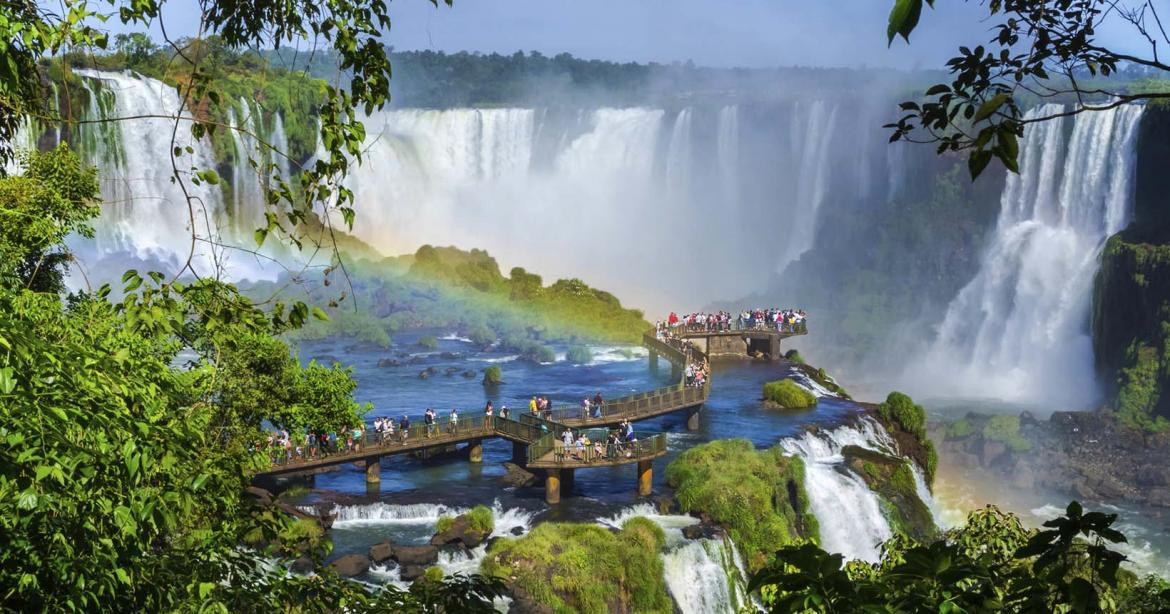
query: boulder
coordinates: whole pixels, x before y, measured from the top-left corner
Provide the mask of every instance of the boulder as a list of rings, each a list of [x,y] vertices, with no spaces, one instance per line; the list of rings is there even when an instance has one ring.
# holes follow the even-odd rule
[[[659,513],[665,515],[670,515],[678,512],[678,505],[676,500],[670,496],[659,496],[654,499],[654,504]]]
[[[435,534],[430,541],[432,546],[460,545],[470,548],[477,546],[482,542],[484,535],[477,531],[473,531],[470,527],[470,520],[465,514],[455,517],[450,527],[445,531]]]
[[[424,370],[419,373],[417,377],[420,379],[427,379],[432,375],[433,370],[429,368]]]
[[[441,358],[447,360],[455,360],[462,359],[463,355],[456,352],[445,351],[439,354]]]
[[[369,551],[369,558],[375,563],[382,563],[392,558],[393,554],[393,548],[390,541],[386,540],[371,547]]]
[[[426,566],[420,565],[406,565],[404,566],[400,566],[399,570],[401,580],[409,582],[425,576]]]
[[[438,559],[438,549],[432,545],[425,545],[421,546],[398,546],[393,548],[393,553],[392,558],[401,566],[413,565],[425,567],[436,563]]]
[[[291,565],[291,571],[300,574],[307,574],[312,572],[316,568],[313,560],[307,557],[298,557]]]
[[[332,562],[329,566],[337,573],[343,577],[351,578],[365,573],[369,570],[370,564],[370,560],[366,555],[358,554],[350,554],[342,557]]]
[[[458,368],[454,367],[449,367],[444,370],[444,376],[450,377],[459,372]]]
[[[272,494],[268,491],[262,488],[255,486],[250,486],[245,489],[245,493],[254,498],[259,505],[266,507],[272,505]]]
[[[524,530],[522,526],[517,526],[510,529],[510,534],[515,536],[519,536],[524,534]]]
[[[511,462],[502,463],[507,473],[499,478],[507,484],[517,487],[524,487],[534,485],[540,480],[537,476],[516,464]]]
[[[388,368],[401,366],[401,362],[397,359],[385,358],[378,361],[377,366],[381,368]]]
[[[469,371],[464,371],[462,374],[464,378],[468,378],[468,379],[476,377],[476,373],[474,371],[468,370]]]
[[[703,529],[701,524],[695,524],[684,527],[681,532],[686,539],[699,539],[703,537]]]

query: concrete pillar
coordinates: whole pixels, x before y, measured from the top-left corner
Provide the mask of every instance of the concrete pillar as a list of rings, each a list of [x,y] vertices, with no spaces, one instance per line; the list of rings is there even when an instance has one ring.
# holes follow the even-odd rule
[[[770,335],[770,361],[777,361],[781,359],[781,354],[780,350],[781,338],[777,333],[776,335]]]
[[[649,496],[652,491],[652,461],[649,459],[638,461],[638,496]]]
[[[520,442],[513,442],[512,462],[519,465],[526,465],[527,461],[527,453],[528,445]]]
[[[695,406],[687,409],[687,430],[691,431],[695,431],[699,430],[699,418],[700,406]]]
[[[380,458],[371,458],[366,461],[366,480],[367,484],[380,484]]]
[[[545,485],[546,491],[546,503],[553,504],[559,503],[560,499],[560,489],[561,485],[559,471],[558,469],[547,469]]]
[[[473,463],[482,463],[483,453],[482,439],[473,439],[469,441],[468,449],[469,461]]]
[[[681,377],[682,373],[680,365],[672,362],[671,377],[671,381],[676,381]]]

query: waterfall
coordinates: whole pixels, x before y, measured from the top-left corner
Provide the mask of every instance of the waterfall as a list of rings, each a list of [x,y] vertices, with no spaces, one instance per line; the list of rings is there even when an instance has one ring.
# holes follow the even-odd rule
[[[1136,133],[1143,108],[1127,104],[1108,111],[1084,113],[1071,119],[1061,118],[1026,126],[1020,149],[1020,174],[1009,174],[1001,199],[1001,210],[994,233],[975,278],[952,300],[933,346],[916,380],[946,382],[947,389],[927,391],[952,396],[994,397],[1019,402],[1051,402],[1070,409],[1091,407],[1098,399],[1089,326],[1092,283],[1105,240],[1125,226],[1132,198]],[[1030,110],[1027,116],[1033,118],[1064,110],[1056,104]]]
[[[836,429],[805,433],[799,437],[785,438],[779,443],[786,453],[800,457],[805,465],[805,487],[812,511],[817,518],[820,527],[821,547],[830,552],[843,554],[847,559],[858,559],[874,562],[880,559],[879,545],[894,535],[882,511],[878,497],[861,478],[844,466],[843,448],[852,445],[896,455],[895,446],[883,429],[870,418],[862,418],[857,426],[843,426]]]
[[[666,195],[671,203],[682,203],[691,195],[690,185],[692,177],[692,154],[691,150],[692,110],[688,108],[678,112],[671,133],[665,164]]]
[[[188,121],[173,122],[181,109],[177,91],[164,83],[128,72],[107,72],[79,69],[74,72],[85,79],[91,79],[114,94],[110,109],[97,108],[102,120],[123,117],[143,117],[135,120],[114,122],[113,139],[118,145],[119,155],[111,155],[106,138],[96,138],[96,150],[90,162],[97,165],[104,204],[102,215],[96,226],[96,245],[99,254],[127,252],[138,258],[175,265],[186,259],[193,233],[204,240],[195,244],[192,264],[203,274],[214,270],[215,254],[205,241],[219,238],[218,225],[223,213],[222,190],[208,183],[193,185],[189,168],[215,169],[216,163],[209,139],[191,139]],[[167,155],[174,148],[190,147],[193,153],[180,156],[176,162],[179,174],[185,176],[187,194],[173,181],[175,174]]]
[[[706,539],[692,540],[663,554],[664,575],[667,586],[679,609],[684,614],[712,614],[741,612],[750,601],[746,589],[747,575],[734,544],[730,538]]]
[[[273,150],[269,152],[269,157],[275,166],[275,170],[276,176],[287,181],[291,178],[291,166],[288,156],[289,146],[282,115],[278,113],[274,115],[274,125],[269,142]]]
[[[263,223],[266,198],[262,171],[267,158],[256,135],[261,134],[262,124],[258,112],[248,100],[241,98],[239,102],[239,115],[234,109],[229,109],[229,122],[233,145],[232,184],[233,205],[229,216],[232,228],[243,237]],[[250,160],[255,161],[257,168],[251,167]]]
[[[797,156],[796,182],[793,187],[794,198],[786,216],[780,222],[787,228],[785,245],[777,264],[777,270],[782,272],[784,268],[813,246],[818,212],[827,195],[831,171],[830,146],[836,126],[837,107],[820,100],[808,103],[797,102],[791,118],[789,150]]]
[[[739,181],[739,130],[738,107],[734,105],[728,105],[721,109],[718,116],[717,139],[716,146],[718,163],[725,208],[737,214],[739,209]]]

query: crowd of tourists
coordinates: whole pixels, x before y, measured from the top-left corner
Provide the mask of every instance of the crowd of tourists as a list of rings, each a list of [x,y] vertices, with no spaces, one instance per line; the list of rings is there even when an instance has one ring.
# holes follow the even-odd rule
[[[656,329],[660,332],[718,332],[738,330],[777,330],[781,332],[806,332],[806,312],[798,309],[759,308],[750,310],[744,310],[734,316],[728,311],[718,311],[711,313],[699,312],[680,315],[672,311],[665,320],[657,322]]]
[[[629,458],[635,454],[637,442],[632,421],[623,420],[617,428],[608,429],[603,437],[591,439],[587,431],[581,430],[575,432],[567,426],[554,446],[554,455],[558,461],[566,457],[586,462],[590,462],[603,459],[610,460],[624,457]]]

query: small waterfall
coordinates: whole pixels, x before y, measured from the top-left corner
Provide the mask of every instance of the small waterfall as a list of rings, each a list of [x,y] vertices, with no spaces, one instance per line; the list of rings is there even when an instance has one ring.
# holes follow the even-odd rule
[[[1092,283],[1105,240],[1125,226],[1132,198],[1135,142],[1142,106],[1126,105],[1108,111],[1094,112],[1027,125],[1020,149],[1020,174],[1009,174],[1001,199],[1001,213],[978,274],[953,300],[917,380],[947,382],[946,390],[928,391],[939,394],[1000,398],[1020,402],[1053,402],[1072,409],[1090,407],[1099,397],[1094,371],[1089,322]],[[1027,112],[1029,119],[1063,111],[1063,106],[1045,105]]]
[[[819,100],[807,103],[801,102],[796,103],[791,117],[790,136],[790,149],[797,157],[797,180],[794,189],[794,199],[788,209],[789,213],[782,222],[786,228],[786,240],[777,267],[779,272],[813,246],[819,210],[827,194],[831,171],[831,144],[836,126],[837,106]]]
[[[269,157],[272,161],[275,167],[276,176],[287,181],[291,178],[291,165],[288,157],[289,146],[282,115],[278,113],[274,115],[274,126],[271,134],[269,138],[269,142],[272,148],[269,152]]]
[[[805,487],[820,527],[821,545],[826,551],[843,554],[847,558],[874,562],[880,559],[879,545],[894,535],[882,511],[878,497],[859,476],[852,473],[843,463],[842,448],[852,445],[896,455],[894,444],[882,428],[870,418],[862,418],[857,426],[844,426],[831,430],[814,433],[806,432],[802,436],[782,439],[780,445],[787,453],[801,458],[805,466]]]
[[[751,600],[746,591],[747,575],[738,552],[730,538],[714,539],[704,539],[690,541],[663,554],[664,572],[666,584],[680,611],[684,614],[716,614],[741,612]]]
[[[723,206],[734,216],[739,214],[740,189],[739,164],[739,130],[738,107],[734,105],[726,105],[719,112],[717,123],[717,136],[716,147],[720,178],[724,201]]]

